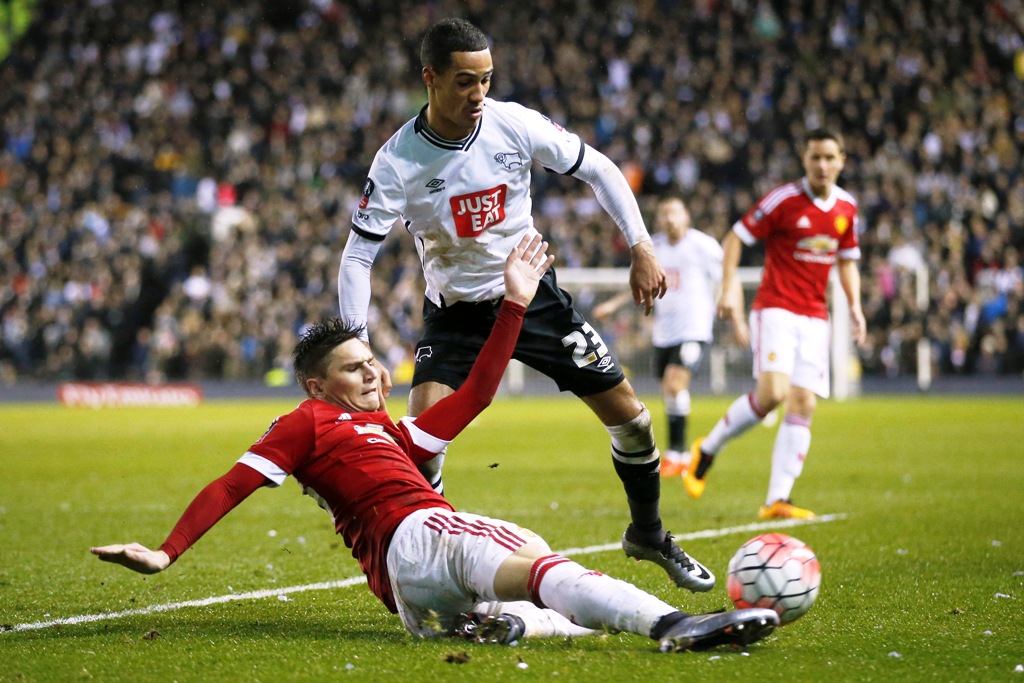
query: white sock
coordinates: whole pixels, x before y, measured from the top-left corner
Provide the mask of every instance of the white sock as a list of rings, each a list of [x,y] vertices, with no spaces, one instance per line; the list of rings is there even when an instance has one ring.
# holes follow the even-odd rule
[[[671,416],[688,416],[691,411],[691,398],[689,390],[682,390],[673,395],[668,393],[663,397],[666,413]]]
[[[515,615],[522,619],[525,626],[524,636],[529,638],[552,637],[575,637],[599,634],[603,631],[586,628],[575,624],[565,617],[552,609],[541,608],[528,601],[518,601],[500,602],[481,603],[475,606],[473,611],[479,614],[484,614],[496,616],[503,613]]]
[[[811,442],[810,419],[799,415],[787,414],[778,430],[773,449],[771,473],[766,504],[770,505],[779,500],[788,500],[796,480],[800,475]]]
[[[560,555],[549,555],[535,561],[531,571],[529,589],[535,603],[556,611],[577,625],[591,629],[605,629],[628,632],[650,637],[652,627],[662,616],[678,611],[674,607],[628,583],[588,569]]]
[[[701,450],[711,455],[715,455],[729,441],[741,435],[760,422],[765,416],[766,412],[758,405],[754,392],[752,392],[739,397],[730,405],[725,414],[716,424],[701,445]]]

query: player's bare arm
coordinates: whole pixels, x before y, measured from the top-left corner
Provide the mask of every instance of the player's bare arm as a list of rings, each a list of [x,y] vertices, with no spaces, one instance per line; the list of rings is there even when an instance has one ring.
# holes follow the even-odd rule
[[[667,288],[665,272],[655,256],[651,240],[647,239],[636,244],[630,250],[631,257],[630,274],[629,278],[635,304],[644,308],[646,316],[653,311],[655,299],[663,297]]]
[[[857,260],[845,259],[840,259],[838,263],[840,283],[848,300],[852,327],[851,331],[855,342],[860,346],[866,343],[866,323],[862,308],[860,292],[861,293],[860,275]]]
[[[749,345],[749,330],[744,315],[744,304],[742,288],[737,277],[737,271],[742,251],[742,242],[736,232],[730,231],[723,240],[723,254],[722,265],[723,271],[722,288],[717,307],[717,314],[720,319],[729,320],[733,326],[734,334],[738,343],[743,346]]]
[[[119,564],[140,573],[147,574],[153,574],[161,572],[170,565],[170,557],[162,550],[151,550],[136,542],[126,544],[115,544],[91,548],[90,551],[104,561]]]
[[[595,319],[599,321],[603,320],[618,310],[632,298],[632,293],[624,291],[612,298],[594,307],[592,312]]]

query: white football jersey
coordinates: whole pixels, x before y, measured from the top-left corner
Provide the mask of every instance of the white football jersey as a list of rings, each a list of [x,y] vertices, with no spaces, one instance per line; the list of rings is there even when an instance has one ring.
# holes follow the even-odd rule
[[[716,289],[722,278],[723,249],[715,239],[704,233],[691,228],[680,242],[672,245],[664,233],[658,232],[652,238],[655,255],[666,272],[667,291],[664,297],[655,301],[652,344],[661,348],[687,341],[711,342],[715,310]]]
[[[426,282],[426,296],[437,305],[493,299],[504,294],[503,268],[506,258],[526,233],[536,233],[532,219],[531,172],[534,162],[551,171],[566,174],[576,171],[583,159],[584,141],[537,112],[514,103],[505,103],[486,98],[483,115],[471,135],[457,143],[437,137],[424,123],[423,113],[406,123],[376,154],[352,221],[354,230],[364,238],[382,241],[397,220],[402,220],[415,239]]]

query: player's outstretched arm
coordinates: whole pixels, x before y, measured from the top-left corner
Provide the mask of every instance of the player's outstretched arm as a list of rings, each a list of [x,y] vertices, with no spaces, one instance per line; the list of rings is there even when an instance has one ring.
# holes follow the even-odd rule
[[[119,564],[140,573],[147,574],[155,574],[167,568],[171,562],[169,556],[162,550],[151,550],[136,542],[126,544],[115,544],[91,548],[90,551],[102,561]]]
[[[538,236],[524,238],[507,259],[504,271],[506,294],[493,327],[466,380],[454,393],[440,400],[415,419],[416,428],[440,440],[451,441],[493,400],[506,367],[513,353],[527,308],[535,294],[542,276],[552,264],[554,258],[546,253],[547,244]]]
[[[260,472],[238,461],[226,474],[211,482],[197,495],[186,509],[168,537],[158,550],[151,550],[138,543],[115,544],[91,548],[91,552],[103,561],[115,563],[144,574],[153,574],[164,570],[220,520],[223,516],[265,483],[264,477]]]
[[[527,308],[535,295],[541,278],[554,261],[554,256],[547,254],[548,243],[537,234],[532,239],[526,235],[509,255],[506,260],[504,275],[506,291],[504,298]]]

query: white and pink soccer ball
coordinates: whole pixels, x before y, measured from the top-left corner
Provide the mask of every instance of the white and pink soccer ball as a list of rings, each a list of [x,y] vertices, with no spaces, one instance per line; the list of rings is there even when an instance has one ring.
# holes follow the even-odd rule
[[[730,561],[728,567],[727,591],[737,608],[761,607],[772,609],[778,614],[782,625],[789,623],[806,613],[812,606],[818,594],[821,578],[820,565],[813,551],[800,540],[781,533],[767,533],[752,538],[741,546]]]

